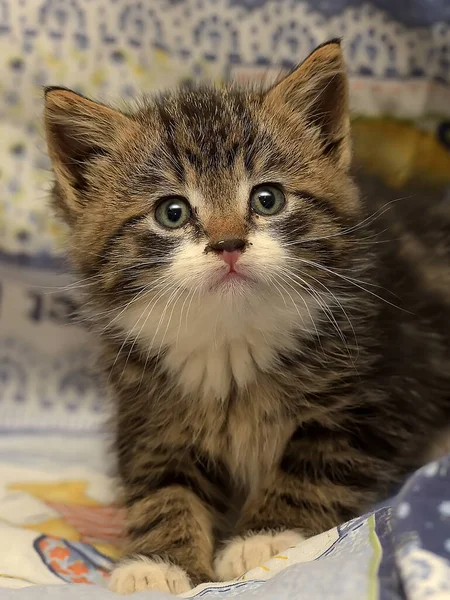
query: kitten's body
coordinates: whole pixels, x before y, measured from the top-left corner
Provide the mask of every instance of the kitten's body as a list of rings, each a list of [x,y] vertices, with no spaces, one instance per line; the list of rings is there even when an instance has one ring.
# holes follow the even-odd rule
[[[117,454],[129,519],[129,550],[151,560],[125,562],[113,575],[112,587],[122,592],[151,587],[178,592],[204,579],[234,577],[297,540],[322,531],[361,512],[423,462],[433,438],[450,423],[450,294],[449,205],[424,206],[421,194],[378,207],[361,202],[348,172],[349,159],[346,84],[338,44],[332,43],[317,50],[297,71],[265,94],[247,90],[202,88],[166,96],[126,116],[60,89],[47,92],[47,121],[49,146],[56,172],[55,204],[72,227],[72,257],[80,272],[91,278],[86,309],[104,347],[102,364],[116,401]],[[183,229],[167,231],[155,224],[154,208],[161,196],[188,197],[193,214]],[[287,202],[281,213],[268,217],[249,212],[248,203],[255,187],[270,182],[282,186]],[[213,246],[217,240],[245,240],[236,267],[246,278],[231,276]],[[212,568],[217,543],[230,526],[239,538],[220,551]]]

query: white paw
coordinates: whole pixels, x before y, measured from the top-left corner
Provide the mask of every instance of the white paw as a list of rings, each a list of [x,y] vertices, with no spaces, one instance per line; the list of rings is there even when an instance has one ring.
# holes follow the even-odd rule
[[[246,572],[268,561],[271,557],[276,555],[290,547],[294,546],[305,539],[302,535],[292,530],[287,530],[279,533],[269,533],[259,534],[244,538],[240,537],[235,538],[224,547],[217,555],[214,562],[214,569],[217,576],[221,581],[226,581],[237,578]]]
[[[109,583],[109,589],[120,594],[129,594],[146,590],[156,590],[176,594],[180,594],[191,589],[191,585],[187,575],[180,567],[163,562],[159,562],[140,556],[121,563],[113,571]]]

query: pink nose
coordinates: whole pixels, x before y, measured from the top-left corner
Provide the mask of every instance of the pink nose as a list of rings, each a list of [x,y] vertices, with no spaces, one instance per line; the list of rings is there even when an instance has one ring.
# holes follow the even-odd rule
[[[246,245],[246,240],[235,238],[230,239],[223,239],[212,243],[208,245],[206,250],[212,250],[220,256],[225,263],[229,265],[231,271],[232,271]]]
[[[228,265],[232,270],[239,259],[241,252],[240,250],[228,251],[224,250],[219,254],[223,261]]]

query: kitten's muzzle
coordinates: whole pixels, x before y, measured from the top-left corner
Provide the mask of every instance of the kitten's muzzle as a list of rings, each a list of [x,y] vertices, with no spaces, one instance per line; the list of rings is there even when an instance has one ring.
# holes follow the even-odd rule
[[[247,242],[242,239],[234,238],[230,239],[222,240],[212,243],[207,246],[206,251],[213,251],[230,267],[230,273],[235,273],[235,266],[246,246]]]

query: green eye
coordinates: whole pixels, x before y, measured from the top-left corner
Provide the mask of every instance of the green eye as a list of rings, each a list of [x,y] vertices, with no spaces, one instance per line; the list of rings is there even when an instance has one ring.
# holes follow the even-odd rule
[[[173,229],[182,227],[190,220],[191,214],[190,204],[182,198],[176,197],[171,197],[160,202],[157,207],[155,213],[155,217],[158,223],[164,227]]]
[[[284,194],[278,187],[270,185],[262,185],[254,188],[252,191],[250,198],[250,204],[253,211],[258,214],[264,216],[269,216],[274,215],[281,211],[285,205],[286,202]]]

